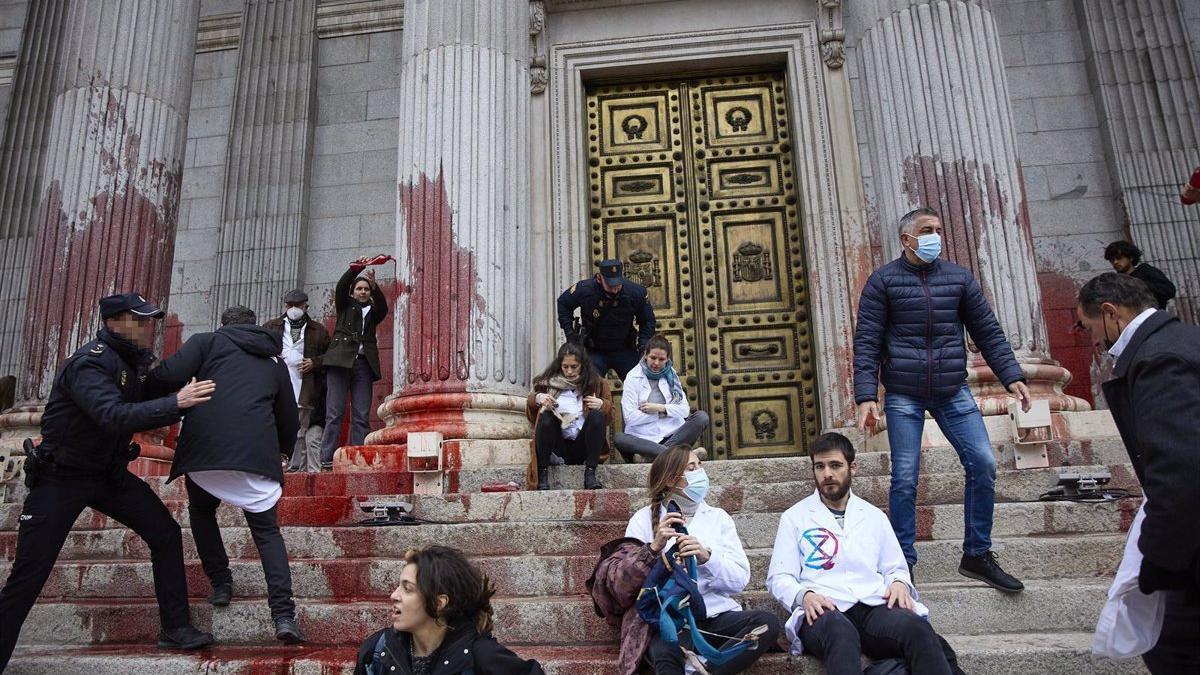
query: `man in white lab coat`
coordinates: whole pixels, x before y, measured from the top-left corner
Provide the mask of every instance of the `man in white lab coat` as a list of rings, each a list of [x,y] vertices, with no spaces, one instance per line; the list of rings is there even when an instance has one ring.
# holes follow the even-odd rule
[[[861,674],[861,653],[873,658],[900,658],[911,672],[923,675],[947,675],[958,672],[953,652],[928,623],[928,609],[918,602],[904,555],[886,516],[876,507],[851,493],[851,481],[857,469],[853,444],[842,434],[828,433],[819,437],[809,449],[817,491],[789,509],[781,516],[767,578],[768,590],[791,614],[785,628],[794,654],[806,650],[823,660],[829,675]]]

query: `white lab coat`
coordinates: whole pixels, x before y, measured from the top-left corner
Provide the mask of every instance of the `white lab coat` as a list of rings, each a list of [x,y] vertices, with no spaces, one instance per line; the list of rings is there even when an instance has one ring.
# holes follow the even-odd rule
[[[741,610],[741,606],[731,596],[742,592],[750,578],[749,562],[731,517],[722,509],[702,502],[693,516],[685,524],[690,535],[696,537],[702,545],[711,550],[712,554],[707,563],[698,565],[698,588],[704,600],[708,618],[733,610]],[[649,504],[634,514],[627,526],[625,536],[634,538],[647,544],[654,539]],[[676,542],[673,537],[667,544],[668,549]]]
[[[1122,559],[1099,617],[1093,640],[1093,653],[1098,656],[1113,659],[1129,659],[1145,653],[1157,644],[1163,624],[1165,605],[1162,593],[1143,594],[1138,587],[1138,577],[1143,557],[1137,545],[1145,515],[1146,502],[1144,499],[1130,527]]]
[[[810,590],[830,598],[841,612],[859,603],[874,606],[885,604],[884,593],[892,583],[898,580],[908,585],[915,601],[917,597],[899,543],[885,514],[873,505],[851,493],[847,502],[843,526],[839,526],[834,516],[815,492],[783,513],[780,519],[767,577],[767,587],[772,596],[792,613],[784,628],[795,655],[803,651],[797,632],[805,616],[802,603],[797,600]],[[914,602],[915,613],[926,618],[929,610],[918,602]]]
[[[293,342],[291,338],[291,321],[285,316],[283,325],[282,348],[280,356],[287,366],[289,376],[295,399],[299,400],[303,376],[298,370],[298,366],[304,358],[304,330],[301,328],[299,340]]]
[[[625,433],[657,443],[671,434],[682,425],[690,413],[690,407],[685,395],[677,402],[672,402],[672,391],[665,377],[653,382],[645,376],[640,363],[629,372],[624,381],[621,402]],[[648,400],[651,389],[656,384],[666,400],[666,415],[644,413],[639,409],[640,405]]]

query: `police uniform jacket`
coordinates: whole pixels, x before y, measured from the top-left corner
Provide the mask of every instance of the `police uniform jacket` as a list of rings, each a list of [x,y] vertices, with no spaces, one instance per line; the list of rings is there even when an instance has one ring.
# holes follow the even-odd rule
[[[543,675],[544,671],[538,661],[522,659],[510,650],[500,644],[489,634],[480,634],[473,625],[464,625],[451,630],[433,654],[431,673],[437,675]],[[412,675],[410,652],[411,634],[389,628],[374,633],[360,646],[354,675]],[[378,648],[381,636],[384,638],[382,648]]]
[[[372,369],[374,381],[382,377],[375,330],[388,313],[388,305],[385,297],[377,285],[372,287],[370,304],[371,310],[364,319],[362,311],[363,305],[350,298],[350,291],[361,270],[350,268],[342,276],[335,287],[335,307],[337,318],[332,341],[322,363],[327,367],[352,368],[361,346],[363,355]]]
[[[213,380],[216,388],[210,401],[188,410],[179,437],[169,480],[190,472],[210,470],[235,470],[259,475],[282,483],[283,477],[279,457],[294,446],[299,426],[297,407],[286,365],[278,355],[281,348],[281,336],[263,327],[250,324],[231,324],[214,332],[198,334],[189,339],[179,351],[162,362],[150,375],[154,380],[171,387],[181,386],[192,378]]]
[[[117,465],[124,465],[128,459],[128,446],[134,433],[168,426],[179,420],[180,415],[174,393],[147,401],[146,375],[154,356],[149,350],[145,350],[105,328],[98,331],[96,339],[84,345],[67,360],[56,378],[42,417],[42,449],[53,454],[55,465],[81,475],[107,476]]]
[[[635,318],[638,325],[636,347],[640,353],[655,332],[656,320],[645,287],[626,280],[618,294],[614,296],[606,292],[598,280],[594,278],[578,282],[562,293],[557,300],[558,321],[569,342],[579,342],[581,337],[575,329],[572,320],[574,309],[579,308],[582,322],[588,334],[585,346],[598,351],[618,351],[632,348],[631,339]]]

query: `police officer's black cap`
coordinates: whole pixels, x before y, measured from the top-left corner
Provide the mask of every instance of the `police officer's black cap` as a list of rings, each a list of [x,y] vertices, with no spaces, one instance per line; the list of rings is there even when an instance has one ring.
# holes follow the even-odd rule
[[[127,311],[140,316],[156,318],[162,318],[165,313],[162,309],[148,301],[141,294],[134,292],[106,296],[99,301],[100,311],[102,318],[106,319]]]
[[[302,289],[295,289],[288,292],[283,299],[285,304],[300,304],[308,302],[308,296]]]
[[[610,286],[621,285],[625,283],[623,276],[623,263],[618,259],[607,259],[599,262],[599,270],[606,284]]]

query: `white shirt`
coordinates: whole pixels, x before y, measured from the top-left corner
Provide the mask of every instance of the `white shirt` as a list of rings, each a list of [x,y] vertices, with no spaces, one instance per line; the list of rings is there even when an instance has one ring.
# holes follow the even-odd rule
[[[1122,331],[1118,339],[1109,350],[1109,354],[1114,358],[1118,358],[1127,346],[1136,331],[1142,323],[1157,311],[1157,308],[1148,308],[1136,316]]]
[[[830,598],[841,612],[858,603],[874,606],[885,604],[883,594],[894,581],[901,581],[909,586],[913,599],[917,598],[900,545],[886,516],[876,507],[851,493],[847,503],[843,526],[838,524],[834,515],[815,493],[785,511],[780,520],[767,577],[767,587],[772,596],[792,613],[785,627],[794,654],[799,654],[802,648],[798,635],[799,622],[805,620],[802,597],[810,590]],[[928,608],[918,602],[914,609],[919,616],[928,616]]]
[[[299,364],[304,358],[304,332],[301,328],[299,340],[293,342],[291,335],[291,320],[285,317],[283,330],[282,349],[280,356],[288,367],[289,376],[292,386],[295,399],[299,402],[300,390],[302,385],[303,375],[298,369]]]
[[[583,405],[583,400],[575,390],[566,390],[561,392],[556,399],[557,405],[555,412],[559,414],[568,413],[575,416],[571,423],[561,429],[563,438],[570,440],[576,439],[584,424]]]
[[[690,413],[690,407],[685,395],[677,402],[671,402],[673,394],[665,377],[653,382],[646,377],[639,362],[628,374],[623,382],[622,407],[625,433],[658,443],[681,427]],[[652,386],[657,386],[667,402],[665,415],[644,413],[638,407],[647,400]]]
[[[724,612],[740,610],[741,606],[731,596],[742,592],[750,578],[749,563],[731,517],[722,509],[710,506],[702,502],[693,516],[685,524],[690,535],[696,537],[701,544],[713,552],[707,563],[698,565],[698,588],[704,600],[708,619]],[[625,535],[646,543],[654,539],[650,513],[651,506],[647,505],[634,514],[627,526]],[[667,549],[676,542],[673,537],[667,544]]]
[[[250,513],[260,513],[271,509],[278,501],[282,494],[282,485],[261,475],[232,470],[210,470],[187,473],[187,477],[207,492],[223,502],[234,505]]]
[[[371,310],[371,305],[367,304],[361,308],[364,329],[365,331],[365,327],[367,316]],[[364,348],[362,343],[360,342],[357,353],[361,356],[364,352]]]

